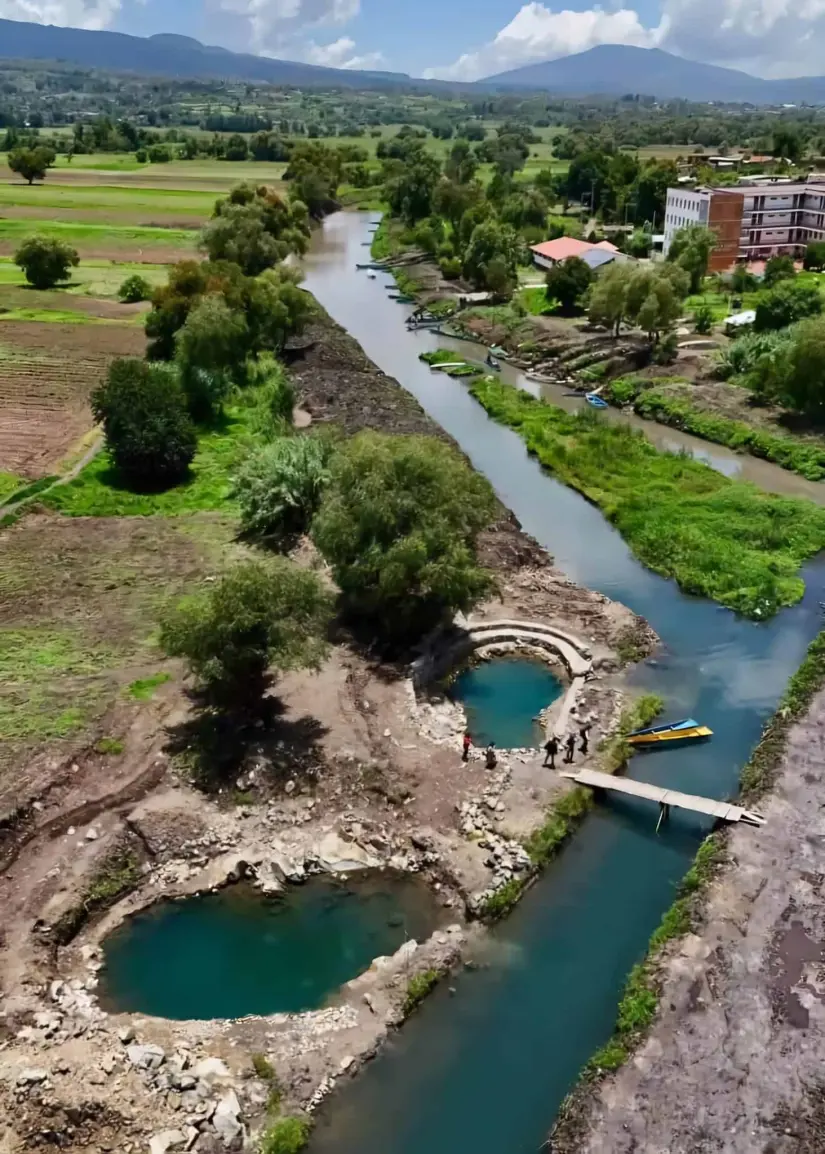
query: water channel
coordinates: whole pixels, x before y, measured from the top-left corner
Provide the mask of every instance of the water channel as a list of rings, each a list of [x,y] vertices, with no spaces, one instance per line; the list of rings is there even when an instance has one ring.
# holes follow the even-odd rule
[[[610,1034],[623,983],[672,897],[707,827],[696,815],[676,813],[663,833],[655,835],[656,810],[648,803],[619,798],[602,805],[514,912],[494,930],[486,965],[443,985],[352,1085],[337,1095],[320,1119],[310,1150],[340,1154],[535,1154],[583,1063]],[[823,623],[818,603],[825,598],[825,564],[821,558],[805,567],[806,593],[802,602],[763,625],[745,621],[710,602],[682,595],[674,583],[645,570],[597,509],[542,471],[516,434],[492,422],[461,384],[420,364],[418,354],[445,341],[427,332],[408,333],[403,322],[410,309],[387,299],[387,276],[370,280],[354,266],[367,258],[368,215],[340,214],[328,219],[306,259],[306,286],[382,370],[399,380],[460,445],[529,532],[543,544],[570,577],[628,605],[648,619],[662,638],[663,651],[638,671],[637,681],[665,696],[668,716],[691,715],[715,730],[710,744],[634,760],[632,774],[663,785],[721,798],[735,791],[740,771],[792,673]],[[772,466],[695,441],[703,457],[717,468],[754,475],[765,488],[786,493],[825,489]],[[689,447],[692,440],[650,424],[652,438],[668,447]],[[504,379],[527,386],[513,373]]]

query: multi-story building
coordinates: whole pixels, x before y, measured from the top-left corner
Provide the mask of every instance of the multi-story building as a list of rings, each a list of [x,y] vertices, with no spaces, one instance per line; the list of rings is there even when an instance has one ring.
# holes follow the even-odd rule
[[[681,227],[694,223],[705,225],[717,234],[717,242],[711,254],[710,271],[725,271],[738,261],[763,260],[778,253],[803,256],[808,241],[825,239],[825,176],[813,175],[805,182],[749,182],[723,188],[668,188],[665,218],[663,252],[667,254],[674,235]]]

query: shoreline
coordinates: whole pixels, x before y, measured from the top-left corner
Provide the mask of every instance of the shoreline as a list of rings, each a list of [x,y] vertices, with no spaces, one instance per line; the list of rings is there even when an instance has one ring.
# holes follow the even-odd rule
[[[675,902],[663,917],[644,958],[630,975],[613,1036],[591,1059],[562,1106],[544,1148],[553,1154],[651,1154],[664,1148],[687,1149],[700,1140],[712,1148],[745,1154],[756,1149],[813,1154],[823,1147],[818,1085],[810,1074],[825,1058],[825,1015],[816,973],[823,956],[821,810],[825,793],[820,784],[825,755],[817,738],[825,712],[825,631],[814,640],[741,774],[741,799],[760,803],[768,823],[758,834],[737,827],[713,832],[703,843]]]
[[[265,1053],[277,1072],[287,1108],[313,1110],[341,1078],[350,1078],[413,1008],[410,982],[457,965],[484,929],[464,920],[473,898],[500,891],[513,900],[514,879],[533,875],[519,842],[540,827],[559,801],[576,796],[571,784],[543,769],[540,750],[502,751],[496,774],[478,773],[479,758],[459,770],[463,711],[440,700],[416,699],[399,671],[379,670],[345,636],[320,676],[291,674],[278,687],[289,713],[312,713],[330,734],[325,747],[326,772],[314,772],[261,803],[246,799],[230,811],[194,790],[154,739],[153,760],[160,765],[149,791],[114,810],[102,806],[90,827],[49,838],[36,815],[0,886],[9,914],[4,948],[0,949],[8,1041],[0,1056],[0,1098],[19,1138],[18,1124],[43,1128],[57,1110],[88,1108],[95,1117],[118,1115],[125,1149],[138,1150],[151,1132],[177,1126],[199,1152],[214,1138],[212,1122],[189,1099],[188,1069],[216,1059],[225,1069],[204,1092],[207,1112],[234,1094],[242,1129],[260,1125],[266,1094],[249,1065],[249,1054]],[[132,1014],[104,1015],[95,1001],[101,937],[131,912],[155,901],[226,884],[244,863],[274,886],[305,874],[307,860],[361,855],[364,864],[419,871],[453,912],[447,928],[351,981],[317,1012],[222,1021],[173,1022]],[[651,628],[628,609],[569,580],[503,506],[500,517],[479,539],[480,559],[496,571],[501,595],[473,612],[472,624],[506,620],[543,621],[580,638],[592,653],[592,676],[581,689],[581,712],[594,715],[599,737],[614,730],[626,695],[622,648],[640,659],[657,643]],[[309,329],[307,347],[287,365],[304,408],[316,422],[330,421],[350,435],[364,427],[450,438],[396,381],[377,370],[354,339],[322,313]],[[119,884],[108,863],[124,844],[135,857]],[[71,928],[66,946],[51,946],[50,930],[63,923]],[[573,832],[582,814],[570,803],[563,837]],[[255,767],[240,775],[235,790],[254,789]],[[90,894],[110,893],[99,911]],[[146,1058],[147,1048],[160,1047],[160,1060]]]

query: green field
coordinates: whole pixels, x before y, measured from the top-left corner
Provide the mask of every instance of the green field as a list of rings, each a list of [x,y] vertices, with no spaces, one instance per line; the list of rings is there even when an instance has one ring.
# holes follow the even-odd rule
[[[122,249],[131,251],[155,248],[195,249],[198,235],[195,230],[154,227],[114,226],[110,223],[92,224],[51,220],[40,220],[36,221],[0,219],[0,242],[13,246],[35,233],[51,236],[64,241],[82,252],[82,248],[93,246],[103,249]]]
[[[60,287],[59,291],[84,296],[115,299],[121,283],[129,276],[137,273],[153,285],[160,285],[166,282],[167,265],[95,260],[82,260],[79,266],[71,270],[71,281]],[[11,257],[0,257],[0,304],[4,286],[19,286],[28,287],[22,270],[15,265]]]
[[[137,210],[198,215],[205,219],[212,214],[216,198],[213,192],[186,189],[133,187],[116,185],[80,185],[60,184],[48,178],[43,184],[0,183],[0,211],[4,207],[23,207],[52,208],[60,211],[57,216],[70,209],[113,210],[123,212]]]

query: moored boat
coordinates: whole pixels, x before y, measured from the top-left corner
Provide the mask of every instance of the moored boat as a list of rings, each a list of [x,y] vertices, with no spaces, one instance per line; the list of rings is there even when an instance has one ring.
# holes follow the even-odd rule
[[[585,401],[593,407],[599,409],[605,409],[609,407],[607,402],[593,392],[585,394]]]
[[[634,731],[626,737],[628,744],[638,747],[652,747],[661,746],[672,747],[681,743],[704,740],[712,736],[712,731],[709,727],[701,725],[693,718],[688,718],[677,721]]]

